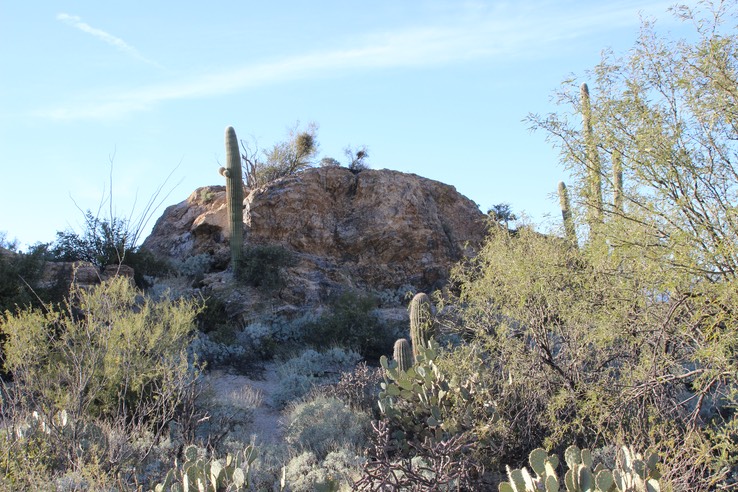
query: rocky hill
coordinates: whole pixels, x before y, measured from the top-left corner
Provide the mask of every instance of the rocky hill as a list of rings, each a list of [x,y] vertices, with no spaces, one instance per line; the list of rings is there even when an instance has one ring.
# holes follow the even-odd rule
[[[450,267],[464,255],[473,252],[484,238],[486,227],[485,216],[472,201],[457,192],[454,187],[415,175],[388,170],[366,170],[358,172],[336,166],[310,169],[278,180],[264,187],[247,191],[244,203],[244,246],[267,245],[281,246],[292,253],[297,262],[287,270],[288,286],[281,295],[294,304],[320,301],[337,289],[348,287],[377,290],[398,288],[404,285],[427,291],[442,285],[448,278]],[[159,256],[180,261],[192,256],[206,254],[211,256],[214,275],[227,268],[229,260],[227,220],[224,185],[198,188],[187,200],[167,208],[142,246]]]

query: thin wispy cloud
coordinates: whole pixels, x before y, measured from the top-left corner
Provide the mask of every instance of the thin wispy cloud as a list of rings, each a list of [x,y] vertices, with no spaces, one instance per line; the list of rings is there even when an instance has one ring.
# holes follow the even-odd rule
[[[103,30],[94,27],[82,21],[79,16],[71,15],[64,13],[59,13],[56,18],[60,21],[66,24],[90,35],[114,47],[120,51],[136,59],[153,66],[160,67],[158,63],[145,57],[134,47],[127,43],[122,39],[111,34]]]
[[[643,6],[642,2],[627,0],[593,6],[589,11],[578,11],[576,15],[557,8],[557,2],[537,2],[515,11],[492,9],[470,16],[428,27],[413,27],[366,36],[352,48],[309,53],[287,57],[270,62],[248,65],[205,75],[193,75],[187,80],[148,86],[113,95],[105,94],[94,100],[87,94],[84,103],[66,105],[39,112],[45,117],[61,120],[92,119],[114,119],[132,113],[147,110],[167,101],[205,98],[225,95],[260,87],[310,78],[340,77],[357,71],[383,69],[433,67],[484,59],[488,60],[541,57],[558,48],[558,43],[614,28],[637,25],[639,21],[634,14],[634,2],[644,13],[665,11],[671,2],[658,0]]]

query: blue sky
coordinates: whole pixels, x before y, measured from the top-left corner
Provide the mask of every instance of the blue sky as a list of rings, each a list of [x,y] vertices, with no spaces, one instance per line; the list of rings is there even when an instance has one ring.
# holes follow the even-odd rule
[[[581,75],[598,62],[604,47],[623,54],[636,40],[641,16],[658,19],[657,27],[662,33],[682,29],[667,10],[674,2],[653,0],[395,1],[254,1],[182,2],[19,1],[0,0],[0,157],[1,161],[0,230],[25,244],[53,241],[56,231],[81,226],[81,209],[96,209],[107,189],[112,160],[114,209],[117,216],[135,215],[176,166],[168,188],[178,183],[163,205],[178,203],[199,186],[223,183],[217,171],[224,158],[223,128],[232,124],[241,139],[255,138],[263,149],[284,138],[295,122],[319,124],[320,155],[342,159],[345,146],[368,146],[370,166],[414,173],[450,184],[485,210],[504,201],[542,227],[558,219],[558,205],[552,194],[565,174],[544,134],[530,132],[523,120],[527,114],[555,111],[550,95],[570,73]]]

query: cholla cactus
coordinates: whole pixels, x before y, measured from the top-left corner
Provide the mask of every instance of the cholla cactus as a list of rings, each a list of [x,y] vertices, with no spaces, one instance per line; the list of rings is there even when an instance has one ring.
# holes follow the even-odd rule
[[[238,275],[241,271],[241,267],[243,244],[243,182],[240,152],[234,127],[228,126],[225,133],[226,157],[226,168],[220,168],[220,172],[226,179],[227,210],[229,219],[231,262],[234,274]]]

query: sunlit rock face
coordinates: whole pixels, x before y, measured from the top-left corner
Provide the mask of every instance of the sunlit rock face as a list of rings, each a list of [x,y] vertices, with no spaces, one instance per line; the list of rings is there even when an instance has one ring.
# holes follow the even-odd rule
[[[423,291],[438,287],[448,278],[450,267],[465,255],[470,254],[482,243],[486,229],[485,216],[472,201],[457,192],[454,187],[415,175],[386,170],[368,170],[353,172],[345,168],[327,167],[310,169],[278,180],[264,187],[246,191],[244,203],[244,245],[279,245],[294,253],[296,264],[288,270],[289,283],[296,296],[306,298],[319,297],[339,285],[378,290],[411,285]],[[203,253],[212,256],[215,271],[227,268],[229,260],[227,218],[224,186],[213,186],[198,189],[185,201],[167,208],[143,246],[159,256],[180,260]]]

